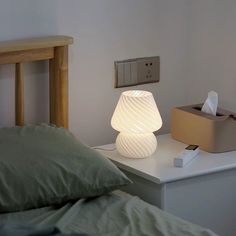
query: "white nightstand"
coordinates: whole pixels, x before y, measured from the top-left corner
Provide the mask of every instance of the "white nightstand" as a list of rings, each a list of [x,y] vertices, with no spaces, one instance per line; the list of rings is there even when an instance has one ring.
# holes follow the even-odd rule
[[[157,137],[158,145],[156,152],[151,156],[145,159],[130,159],[123,157],[116,151],[112,151],[98,150],[115,163],[134,183],[122,189],[124,191],[138,196],[144,200],[159,207],[164,210],[182,218],[211,229],[222,236],[236,236],[236,151],[217,154],[213,154],[202,151],[200,151],[199,157],[184,168],[178,168],[173,166],[173,160],[187,145],[174,140],[168,135],[161,135]],[[111,149],[115,144],[100,146],[101,149]]]

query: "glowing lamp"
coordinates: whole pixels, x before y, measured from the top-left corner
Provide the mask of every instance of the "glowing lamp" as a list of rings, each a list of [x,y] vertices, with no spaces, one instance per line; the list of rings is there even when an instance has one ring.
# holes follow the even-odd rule
[[[116,147],[119,153],[125,157],[134,158],[143,158],[147,157],[151,155],[155,152],[157,145],[157,141],[155,136],[152,132],[159,130],[162,125],[162,120],[158,109],[152,94],[151,92],[139,90],[130,90],[122,93],[118,102],[111,120],[111,126],[116,130],[120,132],[116,140]]]

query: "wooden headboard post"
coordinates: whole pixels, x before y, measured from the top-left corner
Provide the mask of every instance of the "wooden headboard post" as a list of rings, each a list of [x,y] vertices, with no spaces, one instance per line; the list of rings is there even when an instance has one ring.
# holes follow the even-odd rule
[[[62,126],[66,128],[68,128],[68,46],[62,46],[60,47],[55,47],[54,50],[54,58],[49,60],[50,78],[50,123],[55,124],[58,126]]]
[[[21,63],[16,63],[15,66],[15,121],[16,125],[20,125],[20,126],[24,125],[24,89],[23,70],[23,64]]]
[[[50,84],[49,82],[50,102],[50,123],[54,124],[59,127],[68,128],[68,45],[73,43],[73,38],[68,36],[53,36],[51,37],[47,37],[13,41],[0,42],[0,64],[15,64],[15,123],[20,126],[24,125],[24,88],[23,67],[23,63],[27,62],[43,60],[49,60],[49,76]]]

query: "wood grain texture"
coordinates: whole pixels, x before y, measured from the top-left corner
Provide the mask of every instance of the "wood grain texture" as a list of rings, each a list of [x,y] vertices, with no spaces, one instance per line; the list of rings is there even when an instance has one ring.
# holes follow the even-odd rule
[[[24,125],[24,91],[23,68],[22,62],[28,62],[42,60],[49,60],[50,90],[50,123],[54,124],[59,127],[68,128],[68,45],[73,43],[73,38],[68,36],[53,36],[51,37],[47,37],[22,40],[17,40],[4,42],[0,42],[0,64],[16,64],[15,67],[15,121],[16,125]]]
[[[0,64],[13,64],[23,62],[28,62],[41,60],[45,60],[50,59],[54,57],[54,49],[52,48],[44,48],[40,49],[35,49],[19,51],[14,52],[10,52],[0,53]]]
[[[23,126],[24,124],[24,88],[23,69],[23,64],[21,63],[17,63],[15,66],[15,124],[19,126]]]
[[[49,62],[49,120],[51,124],[55,124],[55,119],[56,121],[55,114],[55,105],[54,105],[56,102],[54,93],[55,87],[55,78],[54,67],[55,61],[54,59],[50,59]]]
[[[73,38],[69,36],[51,36],[47,37],[42,37],[26,39],[14,40],[10,41],[0,42],[0,53],[18,51],[46,48],[62,46],[68,45],[73,43]]]
[[[60,47],[55,47],[54,52],[54,58],[50,60],[50,65],[49,63],[50,69],[50,123],[52,123],[60,127],[68,128],[68,46],[62,46]]]

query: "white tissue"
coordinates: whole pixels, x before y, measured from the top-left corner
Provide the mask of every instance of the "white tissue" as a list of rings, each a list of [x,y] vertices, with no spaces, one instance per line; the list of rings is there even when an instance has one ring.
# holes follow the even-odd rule
[[[216,116],[217,109],[218,103],[218,94],[214,91],[210,91],[208,94],[208,96],[203,106],[201,111],[212,115]]]

